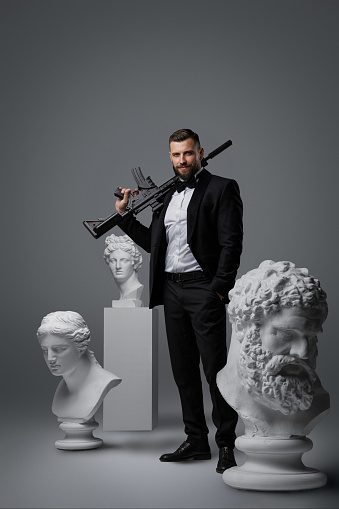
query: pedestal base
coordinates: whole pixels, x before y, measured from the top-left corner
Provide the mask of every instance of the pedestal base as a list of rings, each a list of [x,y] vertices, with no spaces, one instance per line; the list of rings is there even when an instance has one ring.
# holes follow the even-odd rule
[[[249,457],[243,465],[226,470],[223,475],[224,482],[231,487],[247,490],[268,491],[292,491],[318,488],[325,485],[327,481],[326,475],[315,469],[305,467],[301,459],[304,453],[312,449],[312,441],[305,437],[280,438],[264,437],[252,437],[242,436],[236,439],[235,446]]]
[[[59,426],[65,433],[65,438],[61,440],[57,440],[55,443],[55,447],[62,450],[85,450],[98,448],[102,446],[103,442],[102,440],[93,436],[93,431],[97,428],[98,424],[95,420],[83,423],[62,422]]]

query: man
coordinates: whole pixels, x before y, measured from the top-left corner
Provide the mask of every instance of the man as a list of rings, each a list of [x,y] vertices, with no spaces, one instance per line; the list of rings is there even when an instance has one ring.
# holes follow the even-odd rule
[[[244,421],[247,436],[277,436],[306,435],[320,419],[320,415],[328,412],[329,404],[329,395],[322,387],[315,371],[317,354],[317,336],[322,330],[322,325],[327,316],[326,294],[321,288],[318,280],[310,276],[306,268],[299,269],[291,262],[276,262],[267,259],[256,269],[250,271],[237,281],[234,288],[230,293],[229,316],[233,326],[233,331],[228,363],[217,376],[217,384],[223,396],[237,411]]]
[[[235,465],[234,453],[235,429],[238,417],[236,413],[223,399],[216,385],[216,374],[227,363],[226,341],[226,321],[225,304],[229,303],[228,294],[234,284],[242,250],[242,205],[238,185],[234,180],[212,175],[200,165],[205,151],[201,148],[198,135],[189,129],[180,129],[169,137],[170,156],[175,174],[179,177],[178,186],[167,193],[163,201],[164,206],[159,214],[154,214],[149,229],[133,218],[124,220],[119,225],[136,243],[151,254],[150,265],[150,308],[164,303],[166,329],[173,374],[179,391],[187,439],[175,452],[162,455],[160,461],[166,462],[193,459],[197,460],[210,459],[211,455],[207,437],[208,431],[204,414],[202,388],[199,365],[201,359],[205,375],[209,385],[213,406],[212,418],[217,430],[215,439],[219,449],[217,472],[222,473],[225,469]],[[116,200],[116,209],[119,214],[125,211],[130,190],[122,188],[123,199]]]

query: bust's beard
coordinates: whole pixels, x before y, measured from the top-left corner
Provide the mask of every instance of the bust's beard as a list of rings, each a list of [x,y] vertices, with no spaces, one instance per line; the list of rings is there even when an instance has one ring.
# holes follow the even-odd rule
[[[254,346],[248,341],[241,350],[240,361],[238,365],[238,369],[242,384],[253,399],[274,410],[278,410],[286,415],[294,414],[299,410],[306,410],[310,408],[313,400],[313,393],[312,386],[316,378],[315,372],[311,366],[300,359],[287,355],[274,355],[270,352],[261,348],[261,341]],[[289,365],[298,366],[300,371],[300,376],[278,374],[284,367]]]

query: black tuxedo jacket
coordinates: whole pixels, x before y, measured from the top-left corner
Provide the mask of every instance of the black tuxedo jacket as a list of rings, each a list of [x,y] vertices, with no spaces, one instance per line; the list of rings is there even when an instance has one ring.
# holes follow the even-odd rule
[[[205,169],[199,175],[197,184],[187,210],[187,241],[194,256],[204,272],[210,278],[212,290],[224,296],[225,303],[229,302],[228,293],[234,286],[242,248],[243,227],[242,222],[242,204],[238,184],[234,180],[213,175]],[[159,213],[154,213],[150,227],[146,227],[133,217],[124,219],[119,225],[124,232],[132,238],[135,243],[151,254],[150,263],[150,308],[163,303],[163,296],[165,257],[167,244],[164,223],[165,213],[175,188],[167,193],[163,199],[164,206]]]

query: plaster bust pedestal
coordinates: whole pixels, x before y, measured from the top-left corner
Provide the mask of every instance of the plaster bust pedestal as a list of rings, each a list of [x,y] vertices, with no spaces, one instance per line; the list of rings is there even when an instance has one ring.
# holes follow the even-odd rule
[[[226,484],[239,489],[281,491],[312,489],[326,485],[326,475],[303,464],[301,456],[312,448],[312,441],[305,436],[329,413],[329,395],[323,388],[315,371],[317,354],[317,337],[327,316],[326,294],[320,287],[319,281],[309,275],[307,269],[298,269],[290,262],[265,261],[256,269],[251,271],[236,282],[234,289],[230,292],[229,315],[232,326],[232,335],[227,364],[217,375],[217,385],[223,397],[237,412],[245,424],[245,435],[236,439],[235,446],[246,454],[247,459],[243,465],[230,468],[223,473],[223,479]]]
[[[253,437],[244,435],[237,438],[235,444],[238,449],[246,453],[247,459],[243,465],[226,470],[223,475],[224,482],[231,487],[248,490],[267,491],[287,491],[311,489],[318,488],[326,484],[327,478],[325,474],[315,469],[306,467],[303,463],[301,458],[304,453],[312,449],[312,441],[304,436],[284,438],[272,437]]]
[[[117,391],[112,391],[105,399],[103,405],[103,431],[150,431],[157,425],[158,415],[158,310],[143,307],[136,309],[127,308],[123,309],[116,309],[108,307],[104,309],[104,368],[110,371],[119,365],[119,374],[122,378],[123,382]]]
[[[103,443],[101,439],[93,436],[93,431],[97,428],[98,424],[93,418],[85,423],[63,422],[58,426],[65,434],[64,438],[56,441],[55,445],[57,449],[66,450],[82,450],[93,449],[101,447]]]

